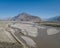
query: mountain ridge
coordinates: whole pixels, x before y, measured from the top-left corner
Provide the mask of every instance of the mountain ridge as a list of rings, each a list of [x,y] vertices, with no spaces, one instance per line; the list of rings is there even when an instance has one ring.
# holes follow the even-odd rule
[[[47,20],[48,21],[59,22],[60,22],[60,16],[54,16],[56,17],[52,17]]]
[[[25,13],[20,13],[22,14],[18,14],[17,16],[11,17],[13,18],[9,20],[14,21],[29,21],[38,22],[42,21],[40,20],[42,19],[37,16],[35,16]]]

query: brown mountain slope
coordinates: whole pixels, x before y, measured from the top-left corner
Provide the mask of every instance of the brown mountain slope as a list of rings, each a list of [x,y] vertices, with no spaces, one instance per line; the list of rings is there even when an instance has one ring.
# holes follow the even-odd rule
[[[26,13],[22,13],[20,14],[19,14],[11,19],[13,21],[29,21],[36,22],[40,22],[41,20],[39,17],[30,15]]]

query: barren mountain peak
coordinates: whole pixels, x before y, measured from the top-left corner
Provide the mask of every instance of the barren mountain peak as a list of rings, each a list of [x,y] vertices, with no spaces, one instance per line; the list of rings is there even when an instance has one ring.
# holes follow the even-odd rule
[[[36,22],[40,22],[41,20],[38,16],[34,16],[24,12],[22,13],[21,13],[11,19],[11,20],[16,21],[31,21]]]

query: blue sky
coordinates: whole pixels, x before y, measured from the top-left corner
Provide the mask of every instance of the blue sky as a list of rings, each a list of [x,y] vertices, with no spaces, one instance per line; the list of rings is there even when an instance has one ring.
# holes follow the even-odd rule
[[[20,13],[25,12],[32,15],[38,16],[44,19],[44,18],[48,18],[60,15],[60,0],[0,0],[0,18],[6,18],[15,16]]]

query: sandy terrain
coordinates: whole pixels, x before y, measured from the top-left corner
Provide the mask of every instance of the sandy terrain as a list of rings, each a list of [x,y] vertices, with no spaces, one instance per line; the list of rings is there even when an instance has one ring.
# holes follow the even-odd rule
[[[7,28],[8,24],[11,24],[7,22],[0,22],[0,48],[18,48],[16,47],[21,48],[23,48],[21,44],[18,43],[12,35],[8,32],[10,30]],[[7,32],[7,30],[8,30],[8,31]]]
[[[13,42],[11,43],[16,42],[14,38],[12,37],[10,33],[6,31],[2,28],[0,28],[0,41],[3,42]]]

